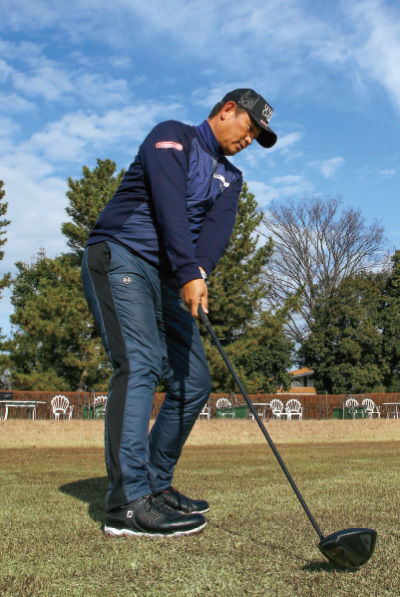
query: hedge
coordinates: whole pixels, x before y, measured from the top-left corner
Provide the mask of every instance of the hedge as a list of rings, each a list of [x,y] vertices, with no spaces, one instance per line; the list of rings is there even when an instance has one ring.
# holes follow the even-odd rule
[[[335,395],[282,393],[283,394],[251,394],[250,399],[255,403],[267,403],[278,397],[283,403],[292,398],[297,398],[303,404],[303,418],[310,419],[317,419],[332,418],[332,408],[342,407],[346,396],[342,394]],[[93,394],[88,392],[26,391],[12,391],[13,400],[34,400],[43,401],[47,404],[38,405],[37,416],[42,419],[51,419],[51,399],[58,394],[65,395],[74,407],[73,418],[83,418],[84,408],[93,403]],[[364,398],[369,397],[380,407],[385,402],[400,402],[400,393],[383,393],[379,394],[373,394],[351,395],[361,403]],[[165,393],[155,393],[151,418],[155,418],[164,399]],[[211,408],[212,416],[215,416],[215,404],[219,397],[228,397],[227,393],[214,393],[210,395],[209,404]],[[8,417],[23,416],[23,409],[11,409]],[[245,402],[242,396],[237,394],[237,404],[244,404]],[[231,397],[231,402],[235,403],[235,398]],[[5,392],[4,390],[0,395],[0,399]],[[105,393],[97,393],[104,396]],[[384,413],[381,407],[382,415]]]

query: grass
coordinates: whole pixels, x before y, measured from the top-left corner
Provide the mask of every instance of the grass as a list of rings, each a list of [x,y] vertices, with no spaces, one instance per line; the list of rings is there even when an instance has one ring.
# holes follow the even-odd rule
[[[333,421],[271,422],[267,426],[286,463],[324,534],[352,526],[372,526],[378,530],[378,541],[373,559],[357,571],[337,570],[321,555],[316,546],[318,539],[256,424],[249,421],[199,421],[177,468],[174,481],[177,487],[192,496],[208,499],[211,504],[207,527],[202,534],[189,537],[111,539],[102,534],[104,500],[107,487],[103,458],[102,421],[9,421],[0,423],[1,494],[0,513],[0,596],[35,595],[191,597],[256,595],[261,596],[392,596],[398,594],[399,526],[398,520],[400,435],[397,421]]]

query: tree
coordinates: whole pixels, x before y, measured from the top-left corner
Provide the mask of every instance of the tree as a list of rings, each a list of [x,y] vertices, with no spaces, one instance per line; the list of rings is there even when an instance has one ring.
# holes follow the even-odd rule
[[[67,244],[77,258],[77,263],[81,263],[83,254],[90,232],[95,224],[101,211],[115,193],[126,171],[122,170],[119,174],[115,176],[116,164],[107,158],[106,160],[97,160],[97,166],[92,171],[86,166],[82,167],[83,177],[78,180],[68,179],[69,190],[67,194],[69,201],[66,211],[72,220],[62,224],[62,232],[68,239]]]
[[[392,257],[392,265],[391,270],[388,275],[384,293],[385,304],[381,311],[380,324],[383,336],[383,343],[384,357],[388,367],[388,372],[385,378],[385,385],[388,392],[400,392],[400,292],[400,251],[397,249]]]
[[[366,272],[351,276],[348,276],[339,282],[338,286],[332,289],[329,295],[318,301],[313,313],[314,319],[310,326],[310,334],[299,350],[300,361],[315,371],[315,385],[318,391],[326,391],[330,393],[360,393],[385,391],[385,381],[390,372],[384,349],[384,337],[381,326],[381,314],[385,306],[384,293],[386,282],[386,275],[383,271],[379,273]]]
[[[0,179],[0,261],[4,259],[4,251],[2,248],[7,241],[7,239],[5,236],[7,228],[11,222],[5,218],[7,211],[8,207],[8,203],[3,201],[5,194],[5,190],[3,189],[4,183]],[[2,290],[10,285],[11,277],[11,273],[5,273],[0,279],[0,299],[2,296]]]
[[[5,196],[4,183],[0,179],[0,261],[4,259],[4,251],[2,248],[7,241],[5,236],[7,228],[11,222],[5,217],[8,209],[8,202],[3,201]],[[10,382],[10,377],[8,367],[8,363],[7,354],[0,354],[0,388],[5,389],[9,388]],[[11,280],[11,273],[5,273],[0,278],[0,300],[2,297],[2,293],[4,289],[10,286]],[[6,351],[8,347],[4,344],[5,336],[0,328],[0,343],[1,349]]]
[[[71,253],[62,255],[54,259],[47,258],[43,249],[39,252],[36,259],[30,264],[21,262],[17,264],[18,273],[13,282],[12,303],[15,309],[11,319],[15,327],[14,336],[10,343],[11,353],[9,360],[12,371],[13,387],[17,389],[41,389],[76,390],[79,386],[104,387],[111,371],[92,316],[88,309],[83,292],[80,270],[80,264],[86,242],[100,212],[116,191],[124,173],[115,175],[116,165],[111,160],[99,161],[93,171],[85,166],[81,180],[68,180],[69,190],[67,194],[69,204],[66,210],[72,221],[62,224],[62,231],[67,238]]]
[[[299,313],[290,316],[287,330],[292,339],[301,344],[306,338],[314,319],[314,311],[320,297],[327,297],[343,278],[376,269],[387,262],[387,255],[384,251],[385,247],[384,228],[377,222],[367,226],[360,210],[351,208],[341,209],[342,202],[340,198],[309,196],[297,202],[290,200],[283,204],[273,204],[270,210],[264,215],[263,224],[266,233],[271,234],[274,241],[275,251],[265,271],[265,280],[271,285],[270,300],[278,304],[297,291],[302,290],[302,303]]]
[[[214,328],[228,355],[232,359],[249,391],[276,391],[277,385],[286,384],[290,381],[284,376],[293,345],[284,338],[282,330],[288,314],[296,305],[296,299],[290,298],[278,309],[265,309],[265,298],[268,293],[268,288],[262,277],[262,273],[273,253],[273,244],[270,238],[265,244],[260,244],[260,237],[256,231],[262,219],[262,214],[259,210],[254,195],[249,192],[246,183],[239,199],[238,216],[229,242],[222,257],[209,282],[209,299],[210,317]],[[214,391],[233,391],[234,384],[216,349],[210,342],[205,330],[200,326],[211,371]]]
[[[257,319],[261,311],[261,304],[267,292],[267,287],[261,276],[264,267],[271,257],[273,250],[273,244],[270,238],[265,244],[260,244],[260,236],[255,232],[262,219],[262,214],[257,208],[257,203],[253,194],[249,192],[246,182],[239,198],[238,215],[228,244],[216,268],[210,278],[208,290],[210,307],[210,311],[213,315],[213,326],[221,340],[225,344],[229,344],[246,332],[247,328]]]
[[[234,364],[240,373],[241,379],[246,380],[247,390],[256,393],[276,393],[277,388],[289,389],[292,380],[288,372],[291,368],[293,363],[292,356],[294,348],[293,342],[286,336],[281,328],[285,319],[277,326],[279,319],[276,314],[264,314],[262,323],[253,330],[249,330],[247,336],[247,342],[239,341],[233,353]]]
[[[11,350],[9,358],[13,389],[38,390],[52,389],[60,391],[75,390],[83,385],[104,387],[110,374],[110,368],[99,338],[94,329],[92,318],[83,295],[80,278],[80,273],[71,256],[63,256],[49,260],[42,249],[36,259],[30,264],[20,262],[16,264],[19,272],[14,281],[12,302],[16,310],[11,317],[11,321],[16,327],[10,346]]]

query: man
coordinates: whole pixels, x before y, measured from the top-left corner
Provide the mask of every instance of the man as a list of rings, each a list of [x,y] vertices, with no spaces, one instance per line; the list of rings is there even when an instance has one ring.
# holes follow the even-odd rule
[[[238,199],[243,183],[241,172],[227,160],[250,145],[255,138],[262,147],[270,148],[278,138],[268,125],[273,108],[252,89],[238,89],[227,94],[200,126],[196,127],[173,121],[159,123],[145,139],[115,195],[103,210],[89,238],[83,259],[82,270],[85,295],[93,313],[109,358],[114,368],[107,404],[105,437],[106,461],[110,484],[106,502],[107,520],[103,530],[110,535],[178,535],[199,532],[207,525],[203,514],[209,509],[207,501],[190,499],[171,487],[173,472],[187,438],[211,391],[210,373],[195,320],[199,304],[208,312],[207,287],[205,281],[217,264],[229,239],[236,218]],[[167,385],[167,393],[152,430],[148,432],[154,392],[161,375]]]

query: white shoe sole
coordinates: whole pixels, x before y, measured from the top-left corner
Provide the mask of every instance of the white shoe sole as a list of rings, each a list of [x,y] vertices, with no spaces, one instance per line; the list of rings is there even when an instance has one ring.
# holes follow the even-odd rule
[[[162,537],[167,537],[187,535],[198,533],[202,531],[206,527],[207,523],[207,522],[200,526],[193,529],[181,531],[177,531],[170,533],[154,533],[143,531],[136,531],[129,529],[117,529],[111,526],[104,525],[104,533],[111,537],[118,537],[139,536]]]
[[[184,510],[175,510],[183,514],[204,514],[208,512],[209,512],[210,509],[208,508],[203,510],[198,510],[190,512],[188,512]]]

